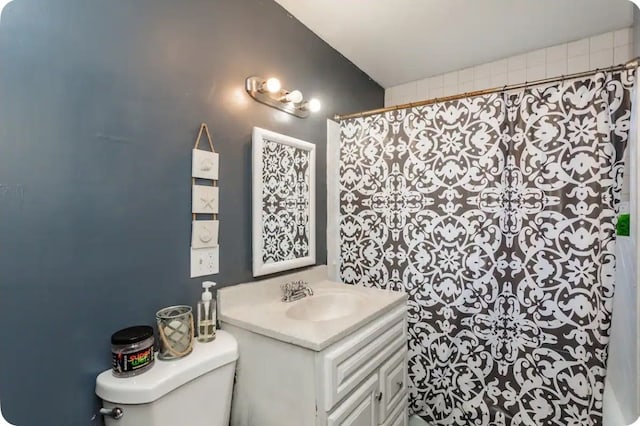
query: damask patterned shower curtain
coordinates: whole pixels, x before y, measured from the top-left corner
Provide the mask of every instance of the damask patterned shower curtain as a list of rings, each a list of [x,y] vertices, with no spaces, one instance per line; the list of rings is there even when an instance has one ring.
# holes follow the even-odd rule
[[[624,168],[623,155],[629,135],[633,71],[621,71],[504,94],[486,95],[343,121],[341,125],[340,178],[340,271],[343,282],[383,288],[401,289],[409,294],[410,409],[432,425],[542,425],[575,426],[600,425],[614,282],[615,219]]]

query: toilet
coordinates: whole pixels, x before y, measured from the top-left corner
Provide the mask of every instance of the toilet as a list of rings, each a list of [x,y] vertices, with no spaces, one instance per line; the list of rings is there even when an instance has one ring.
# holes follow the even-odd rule
[[[229,422],[235,368],[238,357],[238,346],[234,337],[222,330],[218,330],[216,339],[209,343],[195,342],[192,353],[181,359],[168,361],[156,360],[153,367],[140,375],[128,378],[116,378],[109,369],[98,376],[96,382],[96,393],[103,401],[103,411],[121,414],[120,418],[116,419],[109,415],[105,415],[105,426],[174,426],[178,425],[201,426],[227,426]]]

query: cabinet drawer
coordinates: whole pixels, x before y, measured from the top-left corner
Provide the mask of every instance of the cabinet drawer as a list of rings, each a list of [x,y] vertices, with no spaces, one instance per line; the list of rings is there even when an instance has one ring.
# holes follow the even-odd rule
[[[336,408],[327,418],[327,426],[366,426],[378,424],[378,414],[376,397],[378,386],[378,379],[377,375],[372,375],[347,398],[340,404]]]
[[[406,392],[407,384],[406,378],[407,374],[407,348],[403,347],[402,349],[392,356],[380,367],[379,374],[379,383],[381,396],[379,410],[380,408],[380,419],[385,420],[393,410],[402,400]]]
[[[387,419],[380,424],[383,426],[408,426],[408,397],[406,393],[403,393],[401,398],[399,402],[395,408],[391,412],[391,413]]]
[[[319,354],[318,363],[319,388],[322,395],[321,407],[326,411],[330,411],[335,404],[347,395],[376,370],[380,367],[382,363],[392,355],[397,353],[407,347],[406,334],[406,305],[398,307],[357,331],[353,335],[338,343]]]

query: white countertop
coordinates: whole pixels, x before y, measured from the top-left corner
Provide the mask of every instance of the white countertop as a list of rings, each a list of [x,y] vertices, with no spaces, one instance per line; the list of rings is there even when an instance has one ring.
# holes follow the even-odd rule
[[[320,351],[366,324],[371,320],[399,305],[406,303],[407,297],[405,293],[344,284],[326,280],[326,267],[320,266],[301,272],[260,281],[232,286],[218,290],[218,319],[223,323],[227,323],[260,334],[316,351]],[[362,298],[363,302],[354,314],[330,320],[320,321],[297,320],[286,315],[286,311],[297,303],[304,301],[306,297],[299,301],[286,303],[281,301],[281,284],[301,279],[307,280],[314,293],[312,297],[325,294],[351,292]]]

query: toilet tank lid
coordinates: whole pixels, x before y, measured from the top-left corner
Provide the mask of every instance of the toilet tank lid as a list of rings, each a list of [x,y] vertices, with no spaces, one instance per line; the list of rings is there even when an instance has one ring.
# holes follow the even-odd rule
[[[236,361],[238,357],[238,347],[236,339],[225,331],[218,330],[216,339],[212,342],[206,343],[195,342],[192,353],[181,359],[169,361],[156,360],[154,366],[147,371],[137,376],[126,378],[118,378],[112,375],[112,370],[103,371],[96,379],[96,393],[101,399],[112,403],[127,404],[141,404],[153,402],[173,390],[194,379],[215,369]]]

